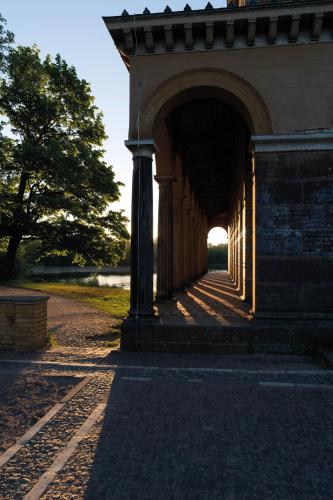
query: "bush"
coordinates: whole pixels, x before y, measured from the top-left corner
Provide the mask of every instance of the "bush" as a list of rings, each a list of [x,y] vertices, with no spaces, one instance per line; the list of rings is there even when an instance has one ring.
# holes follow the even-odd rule
[[[94,274],[84,282],[79,284],[90,287],[99,287],[101,286],[99,280],[97,276],[97,274]]]

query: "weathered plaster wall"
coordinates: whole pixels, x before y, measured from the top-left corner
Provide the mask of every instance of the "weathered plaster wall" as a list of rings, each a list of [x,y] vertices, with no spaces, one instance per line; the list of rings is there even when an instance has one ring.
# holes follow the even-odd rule
[[[131,71],[130,135],[135,130],[137,116],[138,80],[141,84],[143,109],[160,86],[182,72],[189,72],[200,69],[215,69],[229,72],[244,80],[259,93],[268,109],[271,119],[273,133],[285,133],[313,129],[325,129],[333,127],[333,44],[328,42],[309,45],[277,46],[223,51],[176,53],[133,57]],[[194,77],[192,83],[193,87],[197,85]],[[155,114],[160,110],[154,109]]]

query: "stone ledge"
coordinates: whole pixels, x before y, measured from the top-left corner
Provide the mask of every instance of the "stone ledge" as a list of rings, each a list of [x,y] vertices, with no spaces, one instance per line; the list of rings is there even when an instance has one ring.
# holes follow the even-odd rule
[[[251,140],[254,145],[255,154],[256,153],[287,152],[298,151],[322,151],[333,150],[333,130],[326,130],[328,131],[290,133],[290,134],[255,135],[251,135]]]
[[[34,295],[28,296],[23,295],[3,296],[0,295],[0,304],[33,304],[44,303],[48,301],[49,297],[47,296],[38,296]]]

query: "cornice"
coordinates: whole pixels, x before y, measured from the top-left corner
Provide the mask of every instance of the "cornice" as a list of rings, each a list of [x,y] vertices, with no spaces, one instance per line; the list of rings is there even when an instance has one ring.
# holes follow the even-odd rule
[[[132,57],[138,55],[150,55],[174,52],[190,52],[220,50],[230,50],[244,48],[251,49],[260,47],[293,45],[326,42],[333,42],[333,2],[325,0],[314,1],[283,3],[274,5],[252,6],[233,8],[187,11],[157,14],[129,15],[103,18],[106,25],[125,63],[129,66]]]
[[[289,134],[259,135],[252,135],[251,139],[255,153],[291,152],[294,151],[322,151],[333,150],[333,130],[328,130],[330,131],[294,133]]]

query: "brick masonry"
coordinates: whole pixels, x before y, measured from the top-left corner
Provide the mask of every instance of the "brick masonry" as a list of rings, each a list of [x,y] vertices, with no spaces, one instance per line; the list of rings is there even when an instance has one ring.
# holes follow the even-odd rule
[[[25,351],[34,350],[42,347],[46,344],[47,338],[47,305],[48,297],[44,296],[9,296],[5,297],[0,297],[0,350],[8,350]]]
[[[257,313],[273,311],[287,314],[291,312],[300,314],[330,316],[333,312],[333,229],[332,225],[333,215],[333,151],[290,151],[257,154],[255,164],[256,192],[256,295]]]

